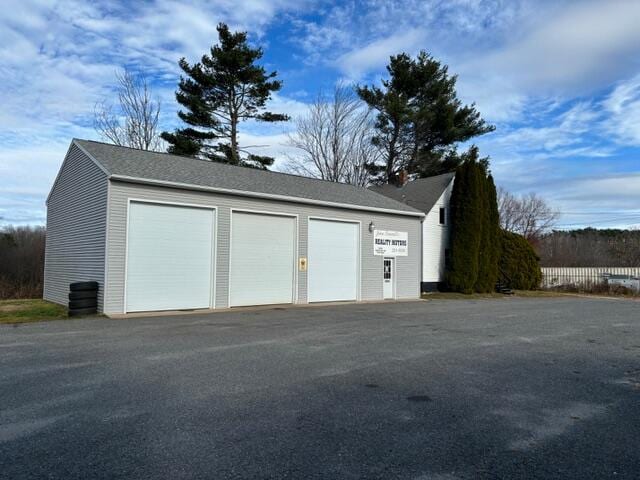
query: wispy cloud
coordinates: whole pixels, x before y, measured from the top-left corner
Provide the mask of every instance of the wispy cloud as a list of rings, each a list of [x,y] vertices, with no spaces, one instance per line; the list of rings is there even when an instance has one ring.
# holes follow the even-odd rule
[[[404,51],[409,52],[413,52],[426,42],[426,31],[416,28],[377,40],[376,40],[361,48],[344,54],[336,60],[336,64],[346,77],[355,80],[360,80],[365,72],[369,72],[373,69],[379,69],[384,67],[388,61],[390,56]]]
[[[152,81],[155,93],[162,98],[164,128],[171,128],[176,123],[174,93],[178,76],[177,60],[182,55],[195,62],[217,39],[216,26],[219,21],[226,21],[235,28],[250,30],[254,40],[262,39],[267,28],[278,14],[291,9],[302,10],[305,2],[260,0],[237,2],[226,0],[193,2],[189,4],[172,0],[158,0],[150,2],[88,2],[77,0],[22,0],[4,4],[0,28],[0,78],[2,84],[0,119],[0,216],[2,222],[41,223],[44,217],[44,200],[72,137],[96,138],[91,127],[95,102],[112,95],[115,71],[125,66],[131,66],[145,73]],[[280,97],[279,105],[294,111],[297,104]]]
[[[629,145],[640,146],[640,74],[628,80],[620,82],[604,102],[604,107],[609,116],[609,120],[606,125],[606,130],[618,143]]]
[[[563,7],[558,6],[535,16],[535,21],[525,33],[472,63],[473,66],[500,72],[519,86],[535,93],[568,92],[573,95],[591,92],[635,71],[638,67],[637,60],[637,47],[640,43],[640,31],[637,27],[640,16],[640,3],[634,0],[613,0],[604,2],[600,1],[569,2]]]

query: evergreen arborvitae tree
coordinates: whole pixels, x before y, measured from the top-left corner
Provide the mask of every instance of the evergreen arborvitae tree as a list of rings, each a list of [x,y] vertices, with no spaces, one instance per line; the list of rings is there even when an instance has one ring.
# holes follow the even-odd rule
[[[482,217],[483,223],[481,231],[481,241],[479,255],[479,270],[475,288],[476,292],[487,293],[494,291],[499,274],[498,264],[501,252],[501,240],[496,188],[493,179],[492,175],[487,175],[486,168],[479,166],[482,170]]]
[[[252,154],[241,147],[238,141],[238,127],[241,122],[251,119],[264,122],[287,121],[289,116],[266,111],[266,104],[272,93],[280,90],[282,85],[276,78],[277,72],[267,73],[263,67],[255,64],[263,55],[262,49],[249,46],[246,32],[230,32],[227,25],[220,23],[217,28],[219,36],[219,44],[212,47],[209,55],[203,55],[200,62],[190,65],[183,57],[178,64],[186,75],[180,79],[179,89],[176,93],[176,100],[185,108],[177,114],[188,126],[170,133],[164,131],[161,136],[170,144],[168,149],[170,153],[204,158],[215,161],[264,169],[273,163],[273,158]]]
[[[495,129],[483,120],[474,105],[463,105],[459,99],[455,88],[457,77],[449,75],[447,66],[443,65],[422,50],[415,59],[404,53],[391,57],[387,70],[390,78],[382,81],[382,87],[372,86],[357,87],[358,94],[370,107],[378,112],[375,125],[377,133],[373,140],[383,153],[384,164],[371,166],[372,172],[380,183],[395,183],[400,171],[405,170],[420,177],[425,177],[453,171],[464,162],[464,155],[457,152],[456,145]]]
[[[488,172],[488,158],[480,158],[477,146],[473,146],[463,155],[464,163],[457,169],[451,199],[451,254],[446,276],[448,287],[453,290],[465,293],[479,292],[486,293],[493,291],[499,275],[499,263],[501,252],[501,237],[496,189],[492,177]]]
[[[499,264],[502,251],[502,239],[496,186],[492,175],[488,175],[488,194],[489,224],[492,231],[492,235],[491,248],[489,252],[491,259],[489,277],[492,290],[499,279]]]
[[[477,281],[479,266],[478,262],[481,239],[481,228],[482,224],[480,194],[480,179],[478,164],[474,159],[468,159],[457,169],[450,203],[451,227],[451,252],[449,268],[446,274],[446,283],[451,290],[467,293],[473,293]]]
[[[487,254],[490,247],[491,238],[491,231],[488,227],[489,220],[487,191],[486,172],[481,169],[478,172],[479,179],[478,200],[480,223],[479,233],[480,239],[478,253],[478,272],[474,287],[474,292],[484,293],[492,290],[487,290],[487,275],[490,269],[490,260]]]

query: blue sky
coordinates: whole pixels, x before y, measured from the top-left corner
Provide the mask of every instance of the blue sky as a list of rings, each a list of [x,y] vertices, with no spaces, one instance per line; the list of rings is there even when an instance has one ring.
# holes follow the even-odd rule
[[[136,1],[4,0],[0,30],[0,223],[39,224],[45,221],[45,199],[72,137],[99,139],[92,127],[93,105],[111,94],[116,70],[125,65],[146,73],[162,103],[162,126],[170,130],[176,125],[176,106],[173,96],[179,73],[176,63],[181,56],[195,62],[216,40],[215,25],[222,20],[234,28],[249,31],[252,42],[264,46],[266,68],[277,69],[285,86],[272,102],[272,110],[299,116],[320,90],[328,90],[338,81],[366,83],[378,82],[390,55],[404,51],[413,54],[423,48],[450,66],[450,71],[459,75],[458,91],[464,102],[475,102],[484,117],[498,127],[495,132],[475,140],[484,155],[489,155],[496,183],[516,193],[538,192],[562,213],[559,226],[640,227],[640,1],[518,0],[417,0],[345,2],[290,0],[216,0],[185,2],[170,0]],[[284,144],[292,124],[246,126],[242,142],[264,145],[263,152],[281,159],[296,153]]]

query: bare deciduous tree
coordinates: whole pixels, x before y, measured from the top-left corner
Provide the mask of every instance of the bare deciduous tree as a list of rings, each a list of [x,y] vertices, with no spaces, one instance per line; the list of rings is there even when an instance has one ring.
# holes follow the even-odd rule
[[[15,298],[38,298],[42,296],[44,262],[45,244],[45,228],[41,227],[6,226],[0,229],[0,299]]]
[[[289,171],[303,175],[338,182],[342,182],[364,187],[370,183],[370,172],[368,167],[378,161],[381,152],[372,144],[373,128],[373,118],[369,110],[350,87],[338,84],[330,97],[321,94],[310,106],[307,114],[296,120],[296,132],[289,135],[288,144],[296,148],[301,152],[300,156],[290,158],[286,166]]]
[[[640,230],[600,229],[586,228],[577,230],[563,231],[554,231],[543,235],[538,242],[537,249],[541,259],[541,265],[548,267],[636,267],[640,266]]]
[[[135,74],[125,68],[124,72],[116,72],[117,86],[117,105],[105,100],[96,104],[94,114],[94,128],[104,140],[118,145],[131,147],[146,150],[159,150],[161,145],[158,128],[158,124],[161,105],[159,99],[153,97],[148,81],[144,76]]]
[[[530,193],[522,196],[516,196],[502,188],[498,188],[498,206],[499,210],[501,227],[506,230],[522,235],[530,241],[533,241],[540,238],[543,233],[549,231],[555,224],[559,217],[559,213],[549,206],[545,200],[534,193]]]

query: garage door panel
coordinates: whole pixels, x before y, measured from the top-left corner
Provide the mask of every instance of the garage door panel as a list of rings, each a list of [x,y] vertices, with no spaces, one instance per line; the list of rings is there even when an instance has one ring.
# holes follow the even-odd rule
[[[230,271],[230,306],[293,303],[295,257],[296,217],[240,212],[232,212],[232,225]]]
[[[309,302],[357,300],[359,260],[359,224],[355,223],[312,219],[309,223],[308,270],[308,298]]]
[[[209,308],[211,304],[213,257],[212,247],[214,235],[215,213],[210,209],[132,202],[129,209],[129,222],[127,252],[127,262],[126,311],[141,311],[181,309]]]

